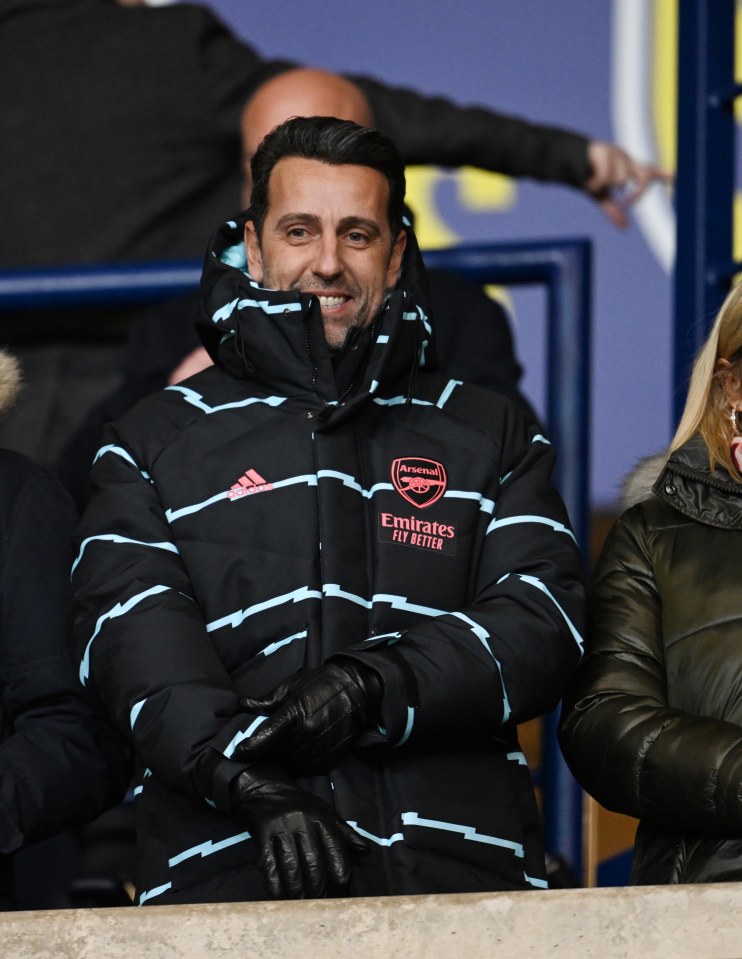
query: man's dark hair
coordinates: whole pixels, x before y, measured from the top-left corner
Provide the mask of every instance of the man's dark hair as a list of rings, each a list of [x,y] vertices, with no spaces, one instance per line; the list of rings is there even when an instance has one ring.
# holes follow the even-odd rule
[[[268,205],[268,185],[271,172],[278,161],[289,156],[317,160],[332,165],[353,164],[374,168],[385,176],[389,185],[388,217],[393,239],[399,231],[404,213],[405,181],[404,162],[396,145],[388,138],[375,130],[363,127],[353,122],[332,117],[295,117],[279,125],[263,139],[251,161],[252,187],[250,208],[258,237],[260,237]]]

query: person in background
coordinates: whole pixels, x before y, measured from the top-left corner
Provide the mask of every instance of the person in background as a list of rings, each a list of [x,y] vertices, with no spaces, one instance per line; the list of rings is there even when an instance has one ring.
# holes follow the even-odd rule
[[[0,909],[15,908],[14,857],[19,850],[96,817],[123,797],[131,775],[129,748],[102,713],[85,701],[64,638],[71,558],[71,536],[78,518],[72,502],[57,480],[20,454],[0,449]],[[20,382],[16,363],[5,351],[0,351],[0,413],[4,414],[12,403]],[[54,864],[47,861],[44,869],[49,872]]]
[[[0,238],[0,268],[200,257],[214,221],[232,215],[240,204],[240,112],[264,81],[297,65],[266,58],[232,34],[206,6],[190,2],[163,7],[123,6],[113,0],[4,0],[0,7],[0,88],[17,91],[0,114],[0,206],[4,212],[4,229]],[[595,199],[612,218],[625,222],[625,210],[614,191],[632,182],[628,202],[663,173],[655,164],[639,162],[615,145],[553,126],[542,125],[480,107],[462,105],[366,77],[351,76],[374,125],[397,142],[407,164],[430,163],[453,167],[463,164],[573,186]],[[19,331],[41,327],[29,317],[15,324]]]
[[[585,657],[565,701],[559,736],[564,754],[579,783],[606,808],[639,818],[631,882],[642,884],[742,881],[742,644],[742,594],[736,553],[742,546],[742,283],[731,290],[695,363],[683,415],[667,454],[645,462],[631,478],[627,493],[633,503],[618,520],[608,538],[595,575]]]

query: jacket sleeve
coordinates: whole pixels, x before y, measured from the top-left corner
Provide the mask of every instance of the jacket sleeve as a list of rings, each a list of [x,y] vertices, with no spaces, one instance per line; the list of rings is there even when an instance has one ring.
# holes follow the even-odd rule
[[[154,483],[112,428],[92,473],[95,491],[76,536],[76,558],[73,564],[71,641],[80,679],[104,703],[120,731],[134,742],[137,754],[155,776],[182,792],[228,811],[228,783],[245,766],[229,759],[233,741],[247,717],[239,712],[237,694],[210,638],[185,567],[170,534],[167,520]]]
[[[183,36],[177,50],[193,56],[188,65],[188,78],[192,83],[196,102],[217,134],[239,143],[240,117],[245,104],[262,83],[297,65],[290,61],[278,59],[266,59],[244,40],[240,39],[207,7],[194,4],[180,7],[174,14],[182,28],[189,19],[191,34]]]
[[[565,701],[559,737],[566,760],[582,786],[606,808],[670,827],[725,831],[742,828],[742,728],[722,720],[689,715],[669,706],[662,637],[662,613],[641,505],[624,514],[609,535],[598,567],[591,602],[588,650]]]
[[[581,134],[553,126],[535,124],[519,118],[480,107],[459,105],[441,96],[427,96],[411,89],[396,87],[366,76],[348,76],[358,85],[368,101],[376,126],[397,144],[407,164],[434,164],[453,167],[471,165],[500,173],[562,183],[583,189],[590,175],[587,151],[589,140]],[[197,75],[208,77],[212,90],[204,102],[215,104],[213,114],[229,133],[226,122],[237,119],[242,106],[262,83],[297,64],[283,60],[264,59],[245,43],[238,40],[209,12],[195,7],[190,13],[198,18],[200,51],[203,64]]]
[[[69,586],[70,541],[76,518],[70,498],[53,478],[37,468],[22,468],[20,457],[2,473],[5,481],[10,470],[21,469],[23,478],[13,504],[2,504],[10,517],[3,531],[0,565],[0,680],[2,692],[3,739],[0,745],[0,851],[4,853],[95,817],[122,798],[131,775],[129,750],[102,713],[85,702],[76,679],[65,640],[64,628]]]
[[[589,140],[581,134],[558,127],[534,124],[517,117],[474,106],[460,106],[442,97],[424,95],[410,89],[394,87],[367,77],[354,76],[350,78],[359,86],[369,102],[376,126],[396,143],[408,165],[426,163],[452,167],[470,165],[513,176],[523,176],[583,188],[591,175],[587,153]]]
[[[584,595],[581,558],[562,503],[549,478],[553,462],[552,446],[533,429],[530,437],[522,438],[515,459],[501,479],[494,515],[488,524],[471,601],[467,608],[425,617],[396,636],[371,638],[351,654],[376,670],[383,679],[382,725],[390,744],[417,744],[448,738],[495,735],[502,724],[518,724],[555,708],[580,659]]]

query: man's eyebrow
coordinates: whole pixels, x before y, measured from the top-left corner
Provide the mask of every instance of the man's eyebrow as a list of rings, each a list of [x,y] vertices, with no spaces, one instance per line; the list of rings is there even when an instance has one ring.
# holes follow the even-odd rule
[[[284,226],[288,223],[298,221],[309,224],[315,227],[320,227],[321,221],[319,217],[313,214],[300,212],[287,213],[280,217],[276,223],[276,228],[280,228]]]
[[[378,223],[373,220],[358,216],[347,216],[339,221],[338,228],[340,232],[356,227],[362,227],[367,231],[377,236],[381,235],[381,230]]]

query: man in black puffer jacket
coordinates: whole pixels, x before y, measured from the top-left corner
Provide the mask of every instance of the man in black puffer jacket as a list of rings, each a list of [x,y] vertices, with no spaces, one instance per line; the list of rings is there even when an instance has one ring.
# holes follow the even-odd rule
[[[403,226],[404,167],[392,141],[348,121],[313,117],[289,121],[267,137],[254,159],[252,207],[240,221],[227,222],[214,239],[204,267],[202,336],[217,365],[142,402],[111,429],[94,465],[94,494],[79,531],[74,576],[73,633],[80,676],[132,738],[138,759],[139,901],[159,903],[523,889],[546,886],[539,817],[515,726],[554,707],[580,658],[583,592],[580,556],[561,500],[549,481],[554,453],[531,419],[505,399],[428,372],[429,311],[423,270],[412,231]]]

